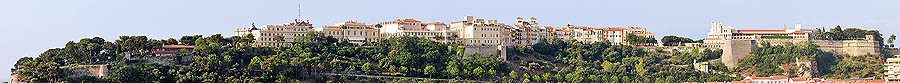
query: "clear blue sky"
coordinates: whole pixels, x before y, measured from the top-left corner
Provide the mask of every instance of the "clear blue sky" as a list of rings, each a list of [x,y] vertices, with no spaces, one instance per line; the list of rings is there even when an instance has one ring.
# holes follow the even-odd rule
[[[477,18],[497,19],[501,22],[509,24],[518,16],[526,17],[537,17],[541,25],[558,26],[572,24],[577,26],[610,27],[637,26],[646,28],[659,36],[672,35],[684,36],[696,39],[704,38],[711,21],[716,21],[746,29],[780,29],[783,25],[801,23],[806,27],[832,27],[839,25],[846,27],[857,27],[867,29],[876,29],[887,35],[900,33],[900,5],[898,0],[615,0],[611,1],[587,0],[404,0],[303,0],[303,18],[308,19],[317,26],[328,25],[348,20],[357,20],[369,24],[403,18],[411,18],[426,22],[446,22],[462,20],[464,15],[473,15]],[[234,29],[248,26],[251,19],[258,25],[290,22],[297,17],[297,8],[298,0],[249,0],[245,1],[225,0],[1,0],[0,5],[0,43],[0,68],[4,69],[0,74],[0,78],[8,78],[11,72],[5,70],[13,65],[18,58],[25,56],[36,56],[47,49],[61,47],[68,41],[74,41],[82,38],[98,36],[110,41],[121,35],[145,35],[156,39],[198,34],[207,35],[219,33],[232,36]],[[10,79],[0,79],[0,81],[6,81]]]

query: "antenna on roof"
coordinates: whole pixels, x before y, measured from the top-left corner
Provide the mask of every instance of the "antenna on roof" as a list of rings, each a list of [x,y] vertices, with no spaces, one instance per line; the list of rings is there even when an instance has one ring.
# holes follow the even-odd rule
[[[302,14],[301,16],[302,12],[302,6],[301,1],[298,1],[298,15],[297,19],[301,19],[302,18]]]

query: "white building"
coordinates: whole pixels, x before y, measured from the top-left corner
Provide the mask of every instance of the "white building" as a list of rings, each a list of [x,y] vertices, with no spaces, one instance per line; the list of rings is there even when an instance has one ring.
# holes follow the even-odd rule
[[[412,19],[397,19],[399,20],[379,23],[373,26],[381,31],[378,31],[386,37],[399,36],[403,35],[421,37],[434,40],[436,37],[441,36],[445,37],[457,34],[453,31],[449,31],[447,25],[443,23],[437,22],[427,23],[423,23],[420,21]]]
[[[736,27],[723,25],[722,23],[718,22],[712,22],[711,25],[710,32],[708,32],[708,37],[703,41],[706,47],[710,47],[719,48],[724,44],[726,40],[758,40],[762,38],[780,38],[796,40],[809,40],[811,30],[803,30],[801,24],[795,24],[794,28],[788,29],[786,26],[779,30],[746,30],[736,29]]]
[[[337,23],[332,26],[324,26],[317,28],[314,29],[314,31],[322,32],[323,34],[337,38],[343,40],[341,41],[346,40],[350,42],[351,43],[361,44],[369,42],[377,42],[383,39],[384,39],[384,35],[380,34],[379,30],[367,25],[364,23],[353,21],[345,21],[347,22]]]
[[[885,75],[883,79],[884,79],[888,82],[886,83],[900,83],[900,55],[894,55],[893,57],[889,58],[886,59],[886,63],[883,65],[887,66],[883,68],[886,72],[883,74]]]
[[[516,18],[516,24],[512,26],[507,26],[506,30],[504,34],[507,35],[504,39],[505,39],[506,43],[505,45],[509,46],[518,45],[532,45],[537,43],[541,40],[549,40],[549,35],[546,28],[548,27],[552,29],[552,27],[546,26],[539,26],[536,18],[532,17],[527,21],[522,18],[523,17],[520,17]]]
[[[461,38],[460,43],[467,46],[496,46],[500,45],[503,39],[503,33],[507,30],[504,30],[505,24],[497,23],[497,20],[474,19],[474,16],[465,16],[465,19],[462,21],[452,22],[450,26],[450,30],[457,31]]]
[[[251,35],[254,37],[254,41],[256,45],[265,46],[290,46],[294,41],[297,36],[303,36],[309,31],[313,28],[309,21],[301,21],[295,18],[295,21],[289,23],[274,25],[266,25],[262,27],[256,27],[255,24],[251,22],[251,27],[247,28],[236,29],[235,31],[236,35],[240,36]],[[275,37],[279,36],[283,37],[283,40]]]

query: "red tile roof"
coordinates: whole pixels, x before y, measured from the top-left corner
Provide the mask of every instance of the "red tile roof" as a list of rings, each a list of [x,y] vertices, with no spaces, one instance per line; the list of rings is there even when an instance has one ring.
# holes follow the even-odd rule
[[[756,79],[790,79],[789,77],[785,76],[776,76],[764,77],[760,77],[750,76],[745,78],[741,81],[750,81]]]
[[[607,28],[604,30],[613,31],[621,31],[625,28]]]
[[[434,22],[430,23],[425,23],[425,25],[438,25],[436,24],[444,25],[444,23],[438,22]]]
[[[164,45],[158,48],[170,49],[174,49],[185,48],[193,49],[195,47],[191,46],[179,45]]]
[[[339,26],[322,26],[325,28],[342,28]]]
[[[749,32],[785,32],[785,30],[781,29],[783,30],[737,30],[740,32],[748,31]]]
[[[405,20],[401,20],[403,21],[416,22],[420,22],[418,20],[412,19],[403,19]]]

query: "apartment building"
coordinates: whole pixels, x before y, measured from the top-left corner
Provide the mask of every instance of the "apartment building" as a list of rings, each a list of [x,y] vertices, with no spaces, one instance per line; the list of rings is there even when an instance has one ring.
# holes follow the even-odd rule
[[[257,27],[252,21],[249,28],[242,28],[234,30],[237,36],[241,36],[252,35],[254,38],[254,44],[262,46],[289,46],[296,41],[293,40],[298,36],[304,36],[307,32],[311,30],[313,25],[309,23],[309,20],[303,21],[298,20],[300,19],[295,19],[293,22],[275,25],[266,25],[261,27]],[[282,39],[278,39],[277,36],[284,38]]]
[[[450,30],[455,31],[459,34],[460,38],[460,44],[468,46],[497,46],[501,44],[504,35],[501,33],[505,33],[505,28],[507,25],[499,23],[495,20],[476,19],[472,16],[465,16],[463,21],[452,22],[450,25]]]
[[[398,19],[398,20],[386,22],[379,23],[373,26],[380,31],[378,32],[386,38],[394,36],[400,36],[404,35],[411,36],[421,37],[434,40],[437,39],[434,37],[446,37],[456,35],[457,33],[449,30],[449,28],[446,24],[439,22],[424,23],[420,21],[413,19]]]
[[[900,83],[900,55],[894,55],[893,57],[889,58],[886,59],[886,61],[884,69],[886,72],[883,74],[885,75],[883,79],[884,79],[888,82],[886,83]]]
[[[510,46],[517,45],[532,45],[540,41],[541,40],[547,40],[552,39],[550,36],[548,28],[552,30],[552,27],[546,26],[539,26],[537,20],[537,18],[533,17],[526,21],[521,17],[517,17],[516,19],[516,23],[512,26],[508,26],[505,30],[507,37],[503,39],[508,42],[504,45]]]
[[[351,43],[361,44],[369,42],[376,42],[384,39],[385,37],[384,35],[380,34],[379,29],[375,29],[373,26],[366,25],[366,23],[359,22],[355,21],[346,21],[341,23],[337,23],[331,26],[323,26],[318,28],[312,29],[315,31],[321,32],[326,35],[334,37],[339,39],[348,41]]]

